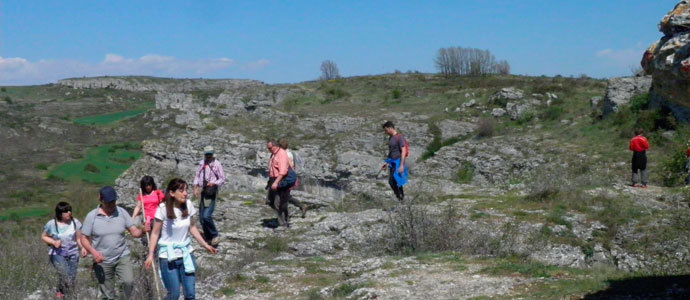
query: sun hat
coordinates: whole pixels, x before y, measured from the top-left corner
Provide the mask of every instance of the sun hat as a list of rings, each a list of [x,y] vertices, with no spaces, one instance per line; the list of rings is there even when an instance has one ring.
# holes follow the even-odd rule
[[[214,152],[214,150],[212,146],[207,146],[205,147],[204,148],[204,154],[213,154]]]

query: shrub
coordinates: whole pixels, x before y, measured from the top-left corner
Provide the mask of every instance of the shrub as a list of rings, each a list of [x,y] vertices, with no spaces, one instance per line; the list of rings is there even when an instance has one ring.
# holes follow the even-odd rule
[[[477,128],[475,132],[477,136],[481,138],[486,137],[491,137],[494,135],[495,131],[495,122],[493,119],[489,118],[480,118],[478,122],[478,124]]]
[[[350,94],[342,89],[338,88],[330,88],[326,90],[326,94],[336,99],[342,98],[345,97],[350,96]]]
[[[645,110],[649,109],[649,105],[650,95],[649,93],[642,93],[644,94],[639,94],[632,97],[630,101],[630,109],[635,113],[639,112],[641,110]]]
[[[661,162],[661,171],[662,181],[663,185],[668,187],[680,185],[684,183],[684,177],[687,176],[684,168],[686,159],[685,152],[686,148],[682,146],[682,150],[679,146],[679,148]]]
[[[287,244],[287,242],[281,238],[276,236],[272,236],[272,237],[267,238],[265,248],[268,250],[273,253],[279,253],[287,250],[288,249]]]
[[[39,163],[35,165],[35,168],[41,170],[46,170],[48,169],[48,165],[44,163]]]
[[[507,223],[500,229],[499,234],[495,234],[497,228],[488,229],[485,225],[471,226],[474,224],[462,222],[463,218],[452,205],[448,205],[441,212],[433,212],[425,207],[413,204],[415,198],[410,198],[391,215],[387,224],[390,230],[378,240],[372,243],[372,251],[384,251],[389,254],[401,254],[406,255],[418,253],[454,251],[462,255],[503,255],[514,254],[512,245],[516,242],[518,227],[511,223]],[[463,237],[456,239],[451,239],[447,237]]]
[[[392,98],[395,99],[399,99],[401,97],[401,93],[398,89],[394,89],[392,92]]]
[[[549,106],[541,115],[541,117],[546,120],[559,120],[564,113],[564,109],[562,107],[558,106]]]
[[[675,129],[677,126],[677,122],[670,112],[662,110],[642,110],[637,113],[637,118],[635,122],[635,128],[641,128],[648,132],[652,132],[660,129],[671,130]]]
[[[346,297],[350,295],[351,293],[360,288],[366,286],[363,284],[352,284],[346,283],[338,286],[333,290],[333,296],[336,297]]]
[[[3,100],[8,104],[12,104],[13,102],[11,98],[12,97],[6,96],[5,96]]]
[[[464,162],[460,167],[456,175],[456,181],[459,183],[470,183],[474,177],[475,167],[474,165],[468,162]]]
[[[523,113],[525,114],[520,115],[516,121],[517,124],[520,125],[524,125],[529,123],[535,118],[534,113],[530,112]]]
[[[96,166],[92,164],[88,163],[90,164],[85,165],[84,169],[83,170],[87,172],[94,173],[99,173],[100,171],[100,169]]]
[[[3,88],[0,88],[1,93],[2,92],[6,92],[7,91],[5,87],[1,87]]]

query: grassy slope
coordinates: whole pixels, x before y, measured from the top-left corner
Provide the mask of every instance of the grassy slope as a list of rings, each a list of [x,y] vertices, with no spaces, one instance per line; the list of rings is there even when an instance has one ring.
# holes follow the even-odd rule
[[[115,179],[131,165],[141,154],[139,145],[133,144],[110,144],[103,145],[87,150],[84,158],[76,161],[63,163],[49,172],[49,178],[57,178],[65,180],[79,180],[91,183],[107,185],[114,183]]]

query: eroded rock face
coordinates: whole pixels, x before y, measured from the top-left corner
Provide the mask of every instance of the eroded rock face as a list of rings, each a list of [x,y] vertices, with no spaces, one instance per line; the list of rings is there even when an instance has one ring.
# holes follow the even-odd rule
[[[682,0],[669,12],[663,17],[659,25],[659,29],[664,35],[661,39],[650,46],[643,55],[641,64],[644,69],[645,73],[653,76],[651,96],[652,104],[670,109],[678,119],[686,121],[690,120],[690,77],[690,2]]]
[[[628,104],[633,96],[648,92],[652,84],[652,80],[651,76],[642,76],[640,77],[628,77],[612,78],[608,80],[606,91],[603,104],[603,110],[604,116],[613,112],[618,112],[620,105]]]

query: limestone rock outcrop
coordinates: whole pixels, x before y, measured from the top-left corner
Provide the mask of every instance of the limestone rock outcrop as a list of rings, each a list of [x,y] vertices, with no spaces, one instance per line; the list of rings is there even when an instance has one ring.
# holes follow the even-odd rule
[[[652,78],[649,76],[642,76],[638,77],[626,77],[612,78],[608,80],[605,96],[603,102],[603,110],[604,116],[613,112],[618,112],[620,105],[628,104],[633,96],[644,93],[649,92],[652,82]]]
[[[690,1],[682,0],[677,3],[675,7],[663,17],[659,25],[659,29],[664,35],[661,39],[650,46],[643,55],[641,63],[645,73],[653,76],[651,95],[651,103],[671,110],[678,119],[690,122]]]
[[[199,90],[217,90],[234,89],[249,86],[256,87],[265,85],[264,83],[256,80],[220,79],[216,80],[212,79],[172,79],[136,76],[126,77],[101,77],[73,78],[58,80],[57,84],[72,87],[77,89],[106,88],[131,91],[158,91],[179,92]]]

